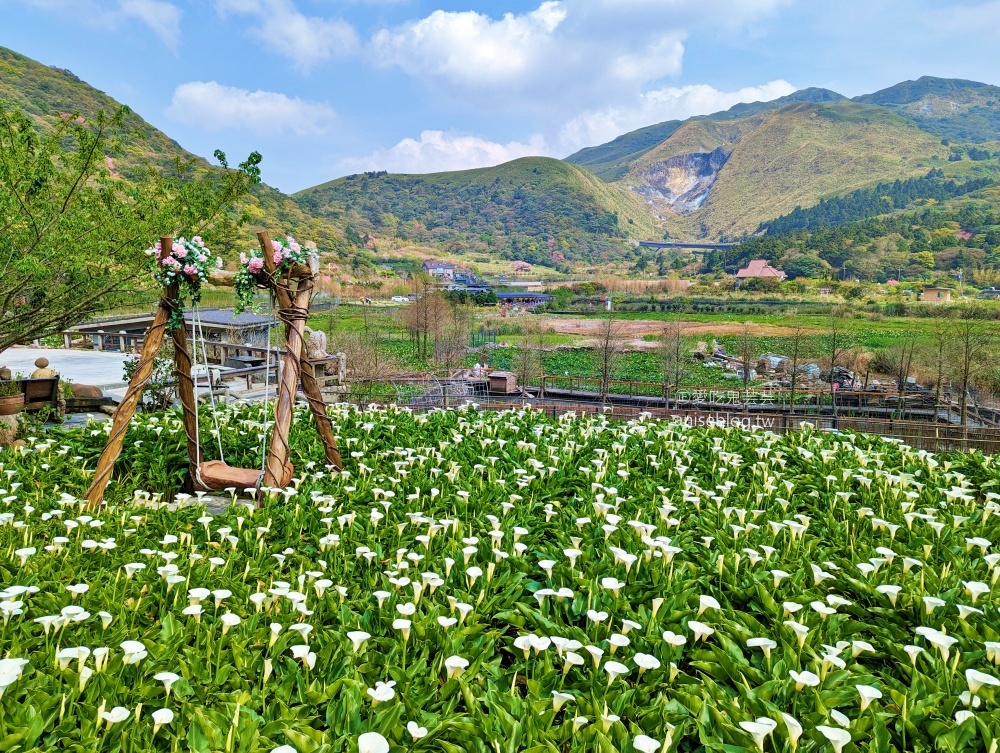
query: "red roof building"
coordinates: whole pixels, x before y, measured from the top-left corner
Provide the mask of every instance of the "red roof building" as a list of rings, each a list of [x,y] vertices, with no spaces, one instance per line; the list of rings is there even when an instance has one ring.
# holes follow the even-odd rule
[[[762,259],[756,259],[749,262],[748,266],[738,271],[735,277],[739,280],[772,277],[781,280],[785,280],[787,276],[784,272],[775,268]]]

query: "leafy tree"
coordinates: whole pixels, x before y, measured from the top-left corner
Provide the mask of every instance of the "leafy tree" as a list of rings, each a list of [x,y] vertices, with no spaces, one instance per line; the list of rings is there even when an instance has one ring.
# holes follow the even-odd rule
[[[755,292],[774,293],[780,291],[781,287],[781,280],[775,277],[758,277],[744,280],[740,285],[742,290],[750,292]]]
[[[786,273],[790,279],[794,279],[802,277],[807,278],[815,278],[820,279],[828,277],[830,271],[830,267],[827,263],[815,256],[802,254],[798,254],[789,259],[787,262],[783,261],[781,267]]]
[[[26,114],[0,103],[0,350],[66,329],[102,308],[122,304],[150,285],[145,249],[160,235],[182,232],[200,233],[210,240],[213,232],[228,236],[236,219],[226,212],[259,178],[260,154],[253,153],[238,169],[228,170],[223,153],[215,152],[223,168],[195,172],[188,163],[177,162],[170,171],[147,166],[128,179],[117,176],[110,155],[119,153],[138,136],[123,130],[127,107],[110,116],[100,112],[91,122],[70,114],[42,132]]]

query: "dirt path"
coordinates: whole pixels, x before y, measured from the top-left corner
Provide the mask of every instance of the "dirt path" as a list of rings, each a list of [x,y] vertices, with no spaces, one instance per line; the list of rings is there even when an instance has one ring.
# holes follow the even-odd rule
[[[657,342],[642,339],[648,335],[661,335],[667,322],[650,320],[618,320],[615,324],[624,337],[628,338],[628,348],[639,350],[655,349]],[[546,319],[544,326],[553,332],[591,338],[600,336],[605,320],[591,317],[585,318],[553,317]],[[744,324],[736,322],[685,322],[681,321],[683,335],[694,336],[714,336],[739,334],[744,330]],[[751,324],[752,333],[758,336],[789,336],[795,333],[794,328],[781,326]],[[593,340],[586,340],[580,344],[589,345],[595,344]]]

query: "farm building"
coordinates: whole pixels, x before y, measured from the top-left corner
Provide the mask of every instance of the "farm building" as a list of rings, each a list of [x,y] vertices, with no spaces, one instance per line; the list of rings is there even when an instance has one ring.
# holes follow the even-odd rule
[[[756,259],[749,262],[747,267],[739,270],[736,275],[738,281],[749,279],[764,278],[775,278],[779,280],[785,280],[787,276],[784,272],[775,268],[762,259]]]
[[[432,260],[428,260],[423,263],[423,272],[432,277],[443,280],[450,281],[454,279],[456,272],[456,266],[448,262]]]
[[[920,301],[935,303],[943,303],[951,301],[952,290],[948,288],[932,287],[926,287],[920,297]]]

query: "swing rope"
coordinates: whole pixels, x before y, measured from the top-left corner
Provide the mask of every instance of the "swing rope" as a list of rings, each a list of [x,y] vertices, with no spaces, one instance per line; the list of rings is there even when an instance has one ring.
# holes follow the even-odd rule
[[[269,426],[268,419],[270,412],[268,409],[268,400],[270,388],[271,355],[272,351],[272,332],[274,325],[274,296],[272,292],[271,297],[271,320],[268,325],[267,330],[267,342],[265,354],[265,379],[264,402],[264,429],[262,433],[261,472],[261,477],[265,473],[267,457],[267,449]],[[279,362],[276,354],[275,359],[275,365]]]
[[[217,405],[214,396],[214,390],[211,370],[207,360],[206,338],[204,334],[202,322],[200,314],[200,306],[196,304],[194,314],[195,324],[198,330],[197,336],[200,340],[203,361],[208,379],[208,389],[210,397],[211,410],[214,428],[218,446],[220,460],[224,463],[226,462],[224,455],[219,422],[217,412]],[[196,406],[197,404],[197,378],[195,378],[195,386]],[[199,442],[199,456],[200,454],[200,440]],[[195,349],[197,354],[197,342]]]
[[[199,315],[197,304],[194,311],[194,318],[192,322],[192,345],[190,357],[190,376],[194,398],[194,404],[193,408],[195,437],[194,436],[195,454],[194,470],[195,474],[195,481],[198,487],[204,487],[205,485],[201,476],[200,418],[198,408],[198,389],[197,366],[198,345],[197,340],[197,328],[196,323]],[[186,326],[186,323],[181,326]]]

